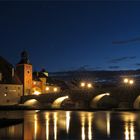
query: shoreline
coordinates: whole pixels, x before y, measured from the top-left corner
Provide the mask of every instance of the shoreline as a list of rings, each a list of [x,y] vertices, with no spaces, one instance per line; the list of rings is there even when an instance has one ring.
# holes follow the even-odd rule
[[[88,111],[92,112],[101,111],[106,111],[119,112],[124,111],[128,112],[126,111],[133,112],[139,112],[140,110],[140,109],[124,108],[110,108],[112,109],[106,108],[67,108],[69,107],[65,108],[57,108],[41,107],[32,107],[26,106],[12,105],[6,106],[7,105],[3,106],[0,106],[0,111],[21,111],[19,110],[24,111],[38,110],[43,111],[56,111],[54,110],[61,111]]]

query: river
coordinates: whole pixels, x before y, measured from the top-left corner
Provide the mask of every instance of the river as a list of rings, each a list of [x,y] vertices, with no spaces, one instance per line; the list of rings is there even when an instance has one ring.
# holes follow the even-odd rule
[[[41,111],[37,110],[35,111],[1,111],[0,114],[1,117],[14,118],[19,118],[23,117],[24,118],[24,122],[20,124],[14,125],[8,127],[0,128],[0,140],[139,140],[140,138],[140,113],[138,112],[120,112],[98,111],[94,112],[82,111]]]

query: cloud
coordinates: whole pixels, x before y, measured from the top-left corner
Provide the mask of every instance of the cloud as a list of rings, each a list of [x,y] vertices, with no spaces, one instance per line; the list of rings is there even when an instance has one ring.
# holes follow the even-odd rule
[[[102,67],[99,66],[91,68],[91,70],[99,70],[104,69]]]
[[[112,69],[119,69],[121,67],[117,66],[110,66],[107,68]]]
[[[129,59],[135,59],[136,57],[137,56],[133,56],[129,57]]]
[[[134,65],[139,66],[140,66],[140,63],[137,63]]]
[[[112,41],[113,46],[114,45],[121,44],[125,44],[135,42],[140,41],[140,37],[137,37],[139,38],[135,38],[126,40]]]
[[[80,71],[79,70],[81,71],[88,70],[99,70],[104,69],[100,66],[91,67],[90,65],[84,65],[80,67],[76,70]]]
[[[118,63],[122,61],[134,59],[137,57],[135,56],[128,56],[130,57],[124,56],[126,57],[123,57],[112,59],[108,62],[113,63]]]

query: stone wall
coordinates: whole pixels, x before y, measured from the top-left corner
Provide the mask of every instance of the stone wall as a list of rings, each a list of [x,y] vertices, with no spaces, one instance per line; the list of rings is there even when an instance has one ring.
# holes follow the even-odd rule
[[[23,87],[22,85],[10,84],[0,84],[0,105],[14,105],[19,103],[20,102],[20,98],[23,94]]]

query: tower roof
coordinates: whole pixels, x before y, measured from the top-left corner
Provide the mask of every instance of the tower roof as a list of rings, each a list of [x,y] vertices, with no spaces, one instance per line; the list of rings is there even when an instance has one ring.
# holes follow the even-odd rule
[[[24,50],[25,51],[21,52],[21,59],[18,64],[31,64],[29,60],[28,52]]]

